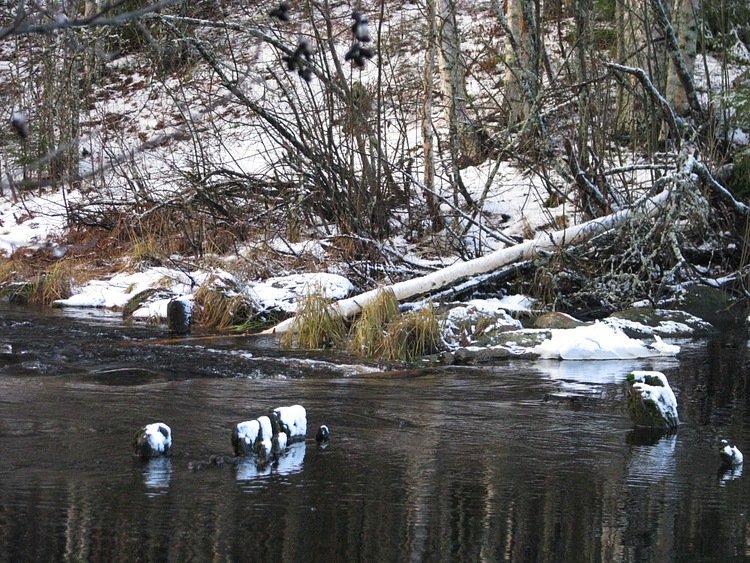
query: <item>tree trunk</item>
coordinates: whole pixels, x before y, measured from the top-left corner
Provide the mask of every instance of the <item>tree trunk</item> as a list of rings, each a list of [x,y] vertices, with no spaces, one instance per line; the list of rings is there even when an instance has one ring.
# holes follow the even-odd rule
[[[439,66],[441,81],[441,88],[447,103],[446,109],[451,137],[450,141],[454,158],[459,168],[476,165],[484,161],[486,157],[486,149],[481,130],[468,114],[465,82],[466,78],[466,68],[461,52],[459,31],[457,26],[455,0],[435,0],[435,15],[438,21],[437,34],[439,41]]]
[[[508,31],[510,35],[507,39],[505,49],[506,53],[505,96],[509,109],[509,123],[514,124],[522,122],[529,117],[532,104],[538,90],[538,55],[536,47],[533,0],[507,0],[506,6]]]
[[[435,166],[433,143],[434,139],[432,117],[432,100],[434,92],[434,74],[436,59],[436,37],[435,6],[433,2],[429,0],[426,7],[428,28],[427,37],[427,47],[425,51],[425,65],[423,75],[423,91],[422,122],[421,122],[424,165],[424,185],[426,189],[423,192],[431,223],[432,232],[437,233],[445,226],[440,211],[439,205],[434,195],[435,187]]]
[[[621,224],[626,220],[639,215],[647,216],[657,213],[671,194],[670,190],[665,190],[652,197],[644,200],[640,206],[622,210],[602,218],[593,220],[506,248],[498,250],[488,255],[464,262],[459,262],[425,276],[393,284],[384,288],[377,288],[354,297],[338,301],[331,306],[336,313],[347,319],[359,314],[366,305],[377,297],[383,289],[392,291],[397,299],[401,300],[434,292],[463,279],[492,271],[509,264],[533,258],[541,250],[553,250],[582,243]],[[295,322],[292,317],[263,332],[263,334],[281,334],[290,330]]]
[[[671,32],[676,43],[677,51],[670,48],[671,54],[666,85],[666,98],[678,115],[686,115],[697,103],[697,99],[691,100],[695,95],[695,89],[692,82],[697,51],[697,43],[698,29],[696,16],[700,7],[700,0],[674,0],[671,25],[673,32],[669,30],[668,22],[663,22],[668,36]]]

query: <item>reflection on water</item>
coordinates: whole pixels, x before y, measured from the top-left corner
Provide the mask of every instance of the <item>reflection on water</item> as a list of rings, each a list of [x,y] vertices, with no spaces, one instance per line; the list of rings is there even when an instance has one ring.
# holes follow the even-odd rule
[[[168,457],[158,457],[143,462],[143,480],[149,496],[166,493],[170,483],[172,472],[172,460]]]
[[[299,442],[290,445],[277,459],[265,462],[259,462],[253,455],[241,460],[237,466],[236,475],[237,481],[246,481],[255,479],[261,476],[268,476],[273,474],[282,475],[286,475],[301,471],[302,469],[305,456],[305,443]]]
[[[352,561],[732,561],[748,557],[750,487],[741,467],[719,473],[718,438],[726,437],[749,450],[746,347],[728,348],[714,342],[686,345],[684,355],[670,363],[552,362],[509,361],[482,368],[442,368],[381,375],[325,357],[288,359],[265,340],[230,336],[214,340],[165,341],[158,327],[124,326],[117,320],[85,316],[72,319],[58,312],[36,316],[29,310],[0,309],[0,343],[12,344],[14,358],[0,358],[0,552],[7,561]],[[231,429],[236,422],[260,416],[276,406],[300,403],[308,409],[308,428],[331,427],[331,442],[323,449],[312,439],[292,445],[275,463],[259,466],[250,458],[237,463],[204,463],[231,455]],[[650,436],[634,432],[623,407],[623,375],[634,368],[664,370],[679,399],[681,425],[675,434]],[[164,420],[174,431],[173,456],[143,463],[132,460],[130,448],[134,431],[150,420]]]

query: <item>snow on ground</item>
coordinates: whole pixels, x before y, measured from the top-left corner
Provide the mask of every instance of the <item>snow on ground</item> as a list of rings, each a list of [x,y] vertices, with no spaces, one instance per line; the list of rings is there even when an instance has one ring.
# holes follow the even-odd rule
[[[66,192],[59,191],[40,195],[25,193],[21,193],[16,201],[9,195],[0,197],[0,257],[3,253],[9,255],[20,248],[37,248],[44,245],[48,240],[59,236],[64,232],[67,222],[66,203],[77,200],[80,195],[76,192]],[[6,188],[5,193],[10,193]]]

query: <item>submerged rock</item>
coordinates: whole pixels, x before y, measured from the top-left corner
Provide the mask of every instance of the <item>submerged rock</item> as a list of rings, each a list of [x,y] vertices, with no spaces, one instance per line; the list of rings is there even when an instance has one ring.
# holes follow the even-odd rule
[[[741,465],[744,460],[743,454],[741,452],[735,445],[731,444],[723,438],[720,443],[720,448],[719,452],[722,463],[726,466],[734,466]]]
[[[171,448],[172,443],[171,430],[169,426],[161,422],[149,424],[142,428],[136,433],[133,445],[134,449],[134,454],[142,459],[147,459],[168,454]]]
[[[675,429],[679,423],[676,398],[664,374],[656,371],[633,371],[627,375],[627,405],[631,418],[636,426],[661,430]]]

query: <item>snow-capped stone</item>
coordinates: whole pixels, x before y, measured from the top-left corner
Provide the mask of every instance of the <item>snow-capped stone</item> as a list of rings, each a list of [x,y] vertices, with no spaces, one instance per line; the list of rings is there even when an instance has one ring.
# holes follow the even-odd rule
[[[272,450],[273,454],[278,455],[284,452],[286,449],[288,441],[288,435],[284,432],[279,432],[273,436],[272,443]]]
[[[321,425],[318,430],[316,434],[316,441],[320,443],[328,442],[330,438],[330,433],[329,428],[325,425]]]
[[[720,455],[721,459],[724,464],[734,466],[742,464],[744,459],[742,453],[735,445],[731,444],[723,438],[720,443]]]
[[[657,371],[634,371],[627,374],[628,390],[628,408],[632,419],[636,426],[646,427],[665,430],[677,427],[679,423],[676,398],[664,374]]]
[[[134,454],[141,458],[146,459],[167,454],[171,448],[172,443],[171,430],[169,426],[161,422],[155,422],[147,425],[138,431],[135,436],[134,443]]]
[[[305,438],[307,428],[306,409],[301,405],[295,405],[286,407],[278,407],[273,410],[273,416],[277,424],[277,432],[285,432],[291,442]]]
[[[250,420],[236,424],[233,430],[231,440],[233,448],[234,454],[238,456],[243,455],[248,455],[254,452],[255,445],[260,433],[260,423],[256,420]]]
[[[174,333],[181,334],[189,333],[191,323],[193,300],[192,296],[183,295],[170,300],[167,306],[167,318],[169,330]]]

